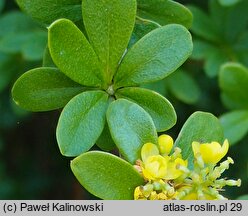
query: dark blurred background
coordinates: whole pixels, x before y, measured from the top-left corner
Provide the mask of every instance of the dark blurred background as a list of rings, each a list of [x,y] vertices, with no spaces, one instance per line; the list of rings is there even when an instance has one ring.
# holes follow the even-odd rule
[[[14,104],[11,98],[11,88],[16,79],[23,73],[32,68],[41,66],[43,52],[46,46],[46,40],[44,36],[47,32],[45,27],[34,21],[19,10],[14,0],[6,0],[3,9],[0,5],[0,121],[0,199],[96,199],[83,189],[73,175],[70,168],[70,158],[63,157],[59,151],[55,136],[56,126],[60,111],[56,111],[43,113],[32,113],[22,110]],[[184,66],[192,75],[200,87],[200,99],[194,104],[189,104],[175,98],[172,94],[168,93],[167,98],[172,102],[178,115],[178,124],[169,132],[175,139],[186,119],[195,111],[199,110],[211,112],[217,116],[226,111],[220,100],[218,83],[216,79],[208,78],[202,70],[202,62],[196,61],[188,61]],[[236,162],[226,174],[228,177],[241,178],[243,182],[242,188],[227,188],[225,195],[230,198],[234,199],[244,194],[248,194],[247,179],[248,167],[247,158],[248,146],[246,142],[248,138],[247,137],[237,145],[233,146],[230,150],[230,154]],[[207,1],[191,0],[181,0],[177,2],[185,4],[193,4],[198,6],[207,11]]]

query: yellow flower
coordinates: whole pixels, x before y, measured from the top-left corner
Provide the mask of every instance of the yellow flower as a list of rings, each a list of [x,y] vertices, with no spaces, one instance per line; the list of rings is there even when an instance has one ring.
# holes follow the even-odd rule
[[[177,178],[183,174],[183,171],[179,170],[179,166],[182,166],[187,167],[187,161],[184,160],[180,158],[175,159],[174,161],[166,159],[168,160],[167,170],[166,174],[163,179],[168,180],[176,179]],[[170,157],[168,156],[167,156],[168,158]]]
[[[192,143],[192,147],[195,157],[199,154],[201,155],[204,162],[204,163],[209,164],[215,164],[219,162],[227,153],[228,152],[229,144],[227,140],[225,140],[223,145],[221,146],[218,142],[214,142],[201,144],[198,142],[194,142]]]
[[[162,155],[169,155],[170,151],[171,152],[174,142],[172,138],[168,135],[162,134],[164,135],[159,136],[158,141],[159,146],[159,150]]]
[[[167,170],[167,164],[168,162],[163,156],[159,155],[155,155],[148,157],[144,163],[143,168],[142,166],[142,171],[145,178],[149,180],[156,180],[163,179],[166,174]]]
[[[157,146],[155,144],[149,143],[145,143],[147,144],[144,144],[141,150],[141,158],[144,163],[150,156],[159,155],[159,151]]]
[[[172,159],[173,158],[167,155],[163,157],[163,156],[159,154],[159,151],[157,146],[151,143],[147,143],[142,147],[141,152],[141,156],[143,163],[142,168],[142,172],[145,178],[149,180],[157,180],[162,179],[169,180],[178,178],[183,172],[177,168],[179,167],[177,166],[187,166],[187,162],[180,158]],[[167,135],[161,135],[160,138],[159,142],[160,146],[161,146],[165,147],[163,152],[167,154],[170,152],[173,144],[173,142],[172,138]]]

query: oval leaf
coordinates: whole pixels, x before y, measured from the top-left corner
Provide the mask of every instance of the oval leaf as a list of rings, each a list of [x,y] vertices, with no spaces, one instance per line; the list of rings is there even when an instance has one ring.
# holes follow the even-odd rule
[[[107,114],[107,119],[111,135],[121,153],[130,163],[134,164],[136,160],[140,158],[140,154],[141,148],[145,143],[150,142],[157,144],[157,135],[155,126],[149,114],[142,108],[136,104],[125,99],[119,99],[111,103],[108,109]]]
[[[136,14],[136,0],[126,0],[122,1],[118,0],[82,0],[82,6],[83,18],[86,30],[90,41],[96,53],[97,54],[106,74],[108,74],[108,81],[110,85],[113,76],[116,71],[121,58],[122,57],[127,46],[134,26]]]
[[[75,21],[82,19],[81,12],[81,1],[83,0],[55,0],[57,1],[51,0],[17,0],[19,7],[33,18],[37,20],[46,24],[49,24],[56,20],[60,18],[66,18]]]
[[[248,87],[248,69],[241,65],[236,63],[228,63],[224,65],[221,68],[219,79],[219,84],[222,91],[222,97],[223,101],[228,108],[233,108],[248,109],[248,93],[247,95]]]
[[[85,88],[74,82],[67,77],[56,68],[45,68],[37,68],[29,71],[22,75],[15,83],[12,90],[12,96],[16,104],[27,110],[32,111],[47,111],[56,109],[64,107],[68,102],[72,98],[84,90]]]
[[[231,6],[236,4],[241,1],[243,0],[219,0],[219,3],[223,6]]]
[[[94,195],[102,199],[107,200],[132,200],[134,197],[134,189],[138,186],[144,184],[143,178],[141,176],[130,164],[123,160],[111,154],[102,152],[92,151],[81,155],[73,160],[71,163],[71,168],[74,174],[83,187],[88,191]]]
[[[102,132],[104,127],[105,121],[105,115],[108,103],[108,96],[105,92],[101,91],[88,91],[78,95],[71,100],[65,107],[62,112],[58,122],[57,131],[57,139],[61,153],[66,156],[77,156],[82,153],[88,151],[95,143]]]
[[[136,87],[131,87],[127,88],[123,88],[117,91],[116,94],[117,98],[125,98],[130,100],[136,103],[144,109],[152,118],[157,130],[159,132],[167,130],[174,126],[176,122],[176,114],[174,109],[170,102],[165,98],[161,95],[153,91]]]
[[[165,85],[167,84],[168,88],[169,86],[169,91],[178,99],[188,104],[193,104],[197,102],[200,97],[200,88],[198,85],[198,84],[186,71],[178,70],[170,76],[165,80]]]
[[[239,110],[237,111],[230,112],[225,114],[220,117],[220,121],[223,127],[224,131],[225,138],[227,138],[231,146],[232,145],[236,143],[242,139],[247,134],[248,130],[248,111],[246,110]]]
[[[16,33],[16,37],[20,32],[30,32],[30,30],[37,30],[38,25],[32,19],[26,15],[19,11],[11,11],[7,13],[0,17],[0,29],[1,29],[0,33],[0,37],[3,37],[7,35],[8,34]]]
[[[190,34],[185,27],[176,24],[172,24],[156,29],[149,33],[137,42],[128,52],[124,58],[116,75],[114,80],[115,84],[115,89],[120,87],[137,85],[159,80],[164,78],[181,66],[191,53],[192,51],[192,42]]]
[[[193,17],[190,11],[186,7],[179,3],[174,1],[168,0],[137,0],[138,5],[138,9],[137,12],[138,16],[146,19],[154,21],[160,24],[161,25],[174,24],[172,23],[179,24],[180,24],[188,28],[190,27],[192,23]]]
[[[196,35],[208,40],[217,42],[219,41],[219,37],[218,33],[215,28],[215,23],[212,22],[211,18],[207,14],[197,7],[193,6],[188,6],[188,7],[192,13],[194,18],[193,21],[192,27],[189,29]]]
[[[184,159],[188,159],[190,164],[192,164],[193,160],[192,142],[195,141],[202,143],[210,142],[214,141],[222,143],[224,136],[222,127],[218,119],[213,115],[209,113],[203,112],[195,112],[189,117],[183,126],[175,142],[175,146],[181,148],[183,157]]]
[[[97,57],[93,49],[87,40],[84,35],[71,21],[65,19],[61,19],[56,21],[49,27],[48,34],[48,44],[51,56],[54,62],[62,72],[66,74],[70,78],[76,82],[86,86],[93,86],[100,87],[103,79],[102,69],[100,69],[100,65]]]

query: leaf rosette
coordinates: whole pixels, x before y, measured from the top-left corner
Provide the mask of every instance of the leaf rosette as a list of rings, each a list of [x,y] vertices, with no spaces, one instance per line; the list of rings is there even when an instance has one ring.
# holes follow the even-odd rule
[[[87,151],[96,143],[100,143],[99,147],[110,150],[111,146],[106,146],[102,143],[115,143],[123,155],[129,162],[134,163],[140,153],[142,143],[150,142],[157,143],[157,131],[166,131],[176,123],[176,114],[174,108],[168,100],[156,92],[138,87],[141,85],[165,78],[182,65],[192,52],[192,44],[191,35],[185,27],[177,24],[171,24],[155,29],[143,37],[129,49],[127,49],[135,23],[137,6],[135,0],[116,1],[82,0],[82,10],[85,33],[75,24],[71,20],[63,18],[55,21],[48,27],[48,49],[55,66],[37,68],[27,72],[16,81],[12,90],[13,98],[18,105],[30,111],[48,111],[63,108],[57,127],[57,139],[61,153],[66,156],[77,156]],[[102,136],[103,129],[108,135]]]

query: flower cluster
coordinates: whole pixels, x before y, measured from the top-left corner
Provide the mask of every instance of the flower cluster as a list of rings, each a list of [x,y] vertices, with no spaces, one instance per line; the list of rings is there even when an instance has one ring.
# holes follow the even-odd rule
[[[192,148],[194,155],[194,165],[188,165],[188,161],[182,158],[181,149],[177,147],[173,148],[173,139],[168,135],[161,135],[158,140],[158,146],[152,143],[147,143],[143,145],[141,152],[141,160],[137,161],[135,168],[141,173],[147,184],[135,188],[134,195],[134,200],[170,200],[174,199],[179,200],[218,200],[227,199],[218,192],[222,191],[224,186],[241,186],[241,180],[228,180],[224,178],[220,178],[222,173],[229,168],[229,165],[234,163],[232,159],[229,157],[217,166],[217,164],[226,154],[230,145],[226,139],[222,146],[217,142],[206,143],[192,142]]]

